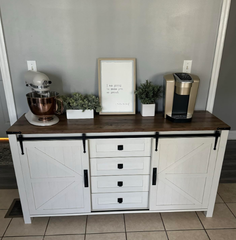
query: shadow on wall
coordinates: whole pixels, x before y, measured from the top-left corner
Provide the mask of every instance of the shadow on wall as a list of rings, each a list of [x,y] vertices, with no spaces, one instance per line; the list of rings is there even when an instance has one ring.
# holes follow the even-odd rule
[[[151,82],[155,85],[159,85],[163,87],[164,74],[165,75],[169,73],[169,72],[167,73],[158,74],[152,75],[149,79],[137,79],[136,89],[141,83],[145,83],[146,80],[152,81]],[[156,112],[162,112],[163,110],[163,95],[162,93],[162,97],[156,101]],[[136,97],[136,113],[138,113],[141,108],[141,104],[140,100]]]
[[[50,90],[53,91],[55,91],[59,93],[60,94],[64,94],[63,89],[63,85],[61,76],[58,74],[52,74],[46,71],[41,71],[46,74],[52,82],[51,87],[50,85]]]

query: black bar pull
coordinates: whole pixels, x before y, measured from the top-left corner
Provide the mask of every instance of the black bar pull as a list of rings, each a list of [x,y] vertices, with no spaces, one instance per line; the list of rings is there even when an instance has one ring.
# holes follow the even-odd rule
[[[123,198],[118,198],[117,201],[118,203],[122,203],[123,202]]]
[[[88,178],[88,170],[84,170],[84,187],[89,187]]]
[[[160,133],[156,132],[155,137],[156,141],[155,146],[155,151],[158,151],[158,142],[159,134]]]
[[[84,134],[82,134],[83,148],[83,153],[86,153],[86,135]]]
[[[23,142],[23,136],[21,135],[19,135],[18,139],[20,144],[21,150],[21,154],[24,155]]]
[[[118,145],[117,148],[120,152],[121,151],[123,150],[123,145]]]
[[[152,185],[156,185],[157,175],[157,168],[153,168],[153,172]]]
[[[118,181],[117,184],[117,186],[122,187],[123,185],[123,181]]]
[[[123,164],[119,164],[117,165],[118,169],[123,169]]]
[[[220,133],[221,132],[217,131],[215,133],[215,139],[214,150],[216,150],[218,139],[220,137]]]

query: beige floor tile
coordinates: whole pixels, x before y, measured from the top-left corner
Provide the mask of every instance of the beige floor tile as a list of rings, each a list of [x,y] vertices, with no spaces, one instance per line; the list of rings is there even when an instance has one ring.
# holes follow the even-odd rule
[[[199,212],[197,213],[201,220],[203,224],[206,229],[223,228],[236,228],[236,219],[225,204],[217,204],[216,203],[214,212],[212,218],[206,218],[203,212]]]
[[[10,218],[4,218],[5,214],[6,214],[7,210],[0,210],[0,237],[3,236],[4,233],[8,225],[11,220]]]
[[[46,226],[48,222],[48,218],[33,218],[31,224],[25,224],[23,220],[23,218],[13,218],[6,232],[5,236],[29,236],[44,235],[46,228]]]
[[[43,236],[39,236],[37,237],[5,237],[1,240],[43,240]]]
[[[236,203],[227,203],[228,206],[235,216],[236,216]]]
[[[222,199],[219,195],[220,194],[217,194],[216,199],[216,203],[224,203]]]
[[[44,240],[84,240],[84,235],[63,235],[61,236],[45,236]]]
[[[86,240],[125,240],[126,238],[125,233],[109,233],[107,234],[87,234],[86,236]]]
[[[164,230],[164,227],[162,223],[161,218],[159,213],[143,213],[139,214],[125,214],[125,218],[126,230],[129,231],[149,231],[160,230]]]
[[[219,185],[218,192],[221,198],[226,202],[236,202],[236,183],[224,183]]]
[[[161,232],[131,232],[127,233],[127,240],[167,240],[167,237],[165,232],[163,231],[159,231]]]
[[[204,230],[192,230],[188,231],[169,231],[167,232],[169,239],[170,240],[209,240],[207,235]]]
[[[70,217],[54,217],[50,218],[49,224],[47,228],[46,235],[66,234],[83,234],[85,233],[86,217],[87,216],[72,216]]]
[[[207,230],[207,232],[211,240],[232,240],[236,239],[236,229],[225,229],[223,230]]]
[[[173,213],[169,212],[171,213],[161,213],[161,214],[163,218],[164,224],[167,230],[180,230],[199,229],[203,229],[203,228],[195,212],[187,212]]]
[[[124,219],[123,214],[119,214],[115,215],[100,215],[88,216],[87,225],[87,233],[96,233],[115,232],[123,232],[125,231],[124,224]]]
[[[12,202],[15,198],[19,198],[18,190],[16,189],[0,189],[0,209],[8,209],[10,206]]]

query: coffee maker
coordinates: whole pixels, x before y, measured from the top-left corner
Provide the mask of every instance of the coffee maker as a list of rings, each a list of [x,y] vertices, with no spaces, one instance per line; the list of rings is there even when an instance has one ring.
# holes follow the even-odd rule
[[[27,100],[30,110],[24,115],[30,124],[38,126],[50,126],[55,124],[59,122],[59,117],[55,116],[57,105],[57,101],[61,101],[58,97],[59,93],[54,91],[50,91],[50,84],[53,83],[49,80],[48,76],[43,73],[34,71],[27,71],[25,75],[25,80],[26,86],[31,88],[32,92],[26,94]],[[62,102],[61,103],[61,109],[62,107]]]
[[[193,74],[181,73],[176,73],[172,74],[164,75],[164,99],[165,97],[164,104],[164,117],[169,120],[173,122],[191,122],[195,106],[198,89],[200,80],[199,77]]]

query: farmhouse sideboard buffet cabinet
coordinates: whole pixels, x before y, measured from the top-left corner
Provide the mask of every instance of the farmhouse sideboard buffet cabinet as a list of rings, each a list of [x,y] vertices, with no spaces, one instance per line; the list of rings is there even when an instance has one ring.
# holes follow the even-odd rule
[[[195,111],[192,123],[173,123],[163,118],[161,113],[151,117],[144,118],[140,115],[120,116],[100,116],[96,115],[94,119],[78,120],[67,120],[65,116],[59,116],[59,123],[49,127],[41,127],[30,125],[23,115],[7,132],[10,144],[25,223],[31,223],[31,217],[58,216],[146,212],[204,211],[207,217],[212,217],[214,208],[221,170],[228,134],[230,127],[210,113],[205,111]]]

